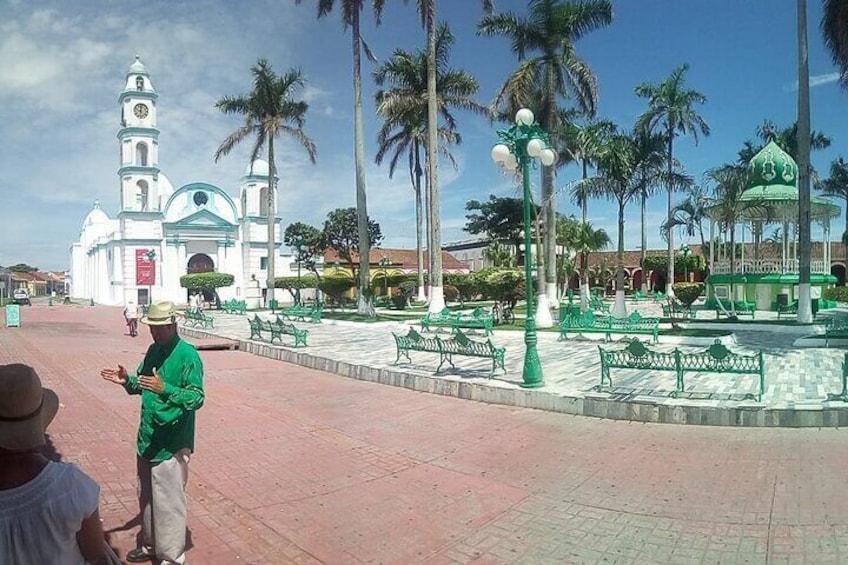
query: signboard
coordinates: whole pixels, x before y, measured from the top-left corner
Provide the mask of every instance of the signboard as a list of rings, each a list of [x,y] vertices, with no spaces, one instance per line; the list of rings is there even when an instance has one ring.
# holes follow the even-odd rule
[[[151,286],[156,284],[155,267],[155,261],[148,256],[149,250],[147,249],[136,249],[136,286]]]
[[[812,286],[810,289],[811,297],[811,299],[821,299],[821,287]]]
[[[8,304],[5,309],[6,313],[6,327],[20,327],[21,323],[20,316],[20,305],[16,304]]]

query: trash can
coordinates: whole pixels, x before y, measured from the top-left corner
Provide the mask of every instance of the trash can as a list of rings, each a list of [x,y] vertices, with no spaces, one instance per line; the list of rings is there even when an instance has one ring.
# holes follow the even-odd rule
[[[21,323],[20,316],[20,304],[7,304],[5,309],[6,313],[6,327],[20,327]]]
[[[268,302],[268,306],[272,311],[278,309],[278,301],[275,299],[270,299]]]
[[[788,306],[789,304],[789,295],[785,293],[779,293],[777,296],[777,303],[778,307],[784,308]]]

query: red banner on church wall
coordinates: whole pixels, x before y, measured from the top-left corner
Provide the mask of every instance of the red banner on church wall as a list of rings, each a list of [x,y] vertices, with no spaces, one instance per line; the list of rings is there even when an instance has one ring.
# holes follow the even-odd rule
[[[148,257],[149,249],[136,249],[136,286],[151,286],[156,284],[155,267],[155,262]]]

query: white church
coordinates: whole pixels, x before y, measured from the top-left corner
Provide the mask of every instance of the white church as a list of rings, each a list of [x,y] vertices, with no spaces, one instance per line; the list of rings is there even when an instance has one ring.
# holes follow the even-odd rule
[[[265,293],[268,235],[267,220],[268,163],[260,159],[249,165],[239,182],[237,201],[221,188],[205,182],[192,182],[175,189],[159,167],[159,132],[157,118],[157,93],[143,64],[137,56],[127,74],[125,87],[119,98],[121,114],[117,138],[120,145],[120,208],[115,218],[109,218],[97,200],[83,222],[79,240],[71,246],[71,296],[108,305],[122,305],[131,300],[141,305],[156,300],[171,300],[178,304],[187,303],[187,290],[180,286],[180,277],[186,273],[214,271],[235,275],[233,286],[218,289],[220,300],[254,298]],[[289,253],[281,255],[279,242],[274,271],[277,276],[291,276],[293,256]],[[281,242],[280,219],[275,218],[275,241]],[[286,301],[285,291],[277,289],[276,299]]]

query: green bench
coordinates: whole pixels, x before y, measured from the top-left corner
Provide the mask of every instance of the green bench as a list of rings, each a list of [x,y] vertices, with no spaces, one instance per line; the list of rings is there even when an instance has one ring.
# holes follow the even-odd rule
[[[605,315],[609,315],[610,311],[609,307],[599,295],[593,295],[590,297],[590,301],[589,305],[592,310],[600,312]]]
[[[449,327],[454,332],[460,329],[482,329],[487,336],[493,334],[494,316],[488,309],[482,308],[475,308],[470,314],[456,313],[446,308],[435,314],[428,312],[419,322],[423,331],[428,331],[432,328],[439,327]]]
[[[209,328],[214,327],[214,321],[212,317],[205,314],[202,311],[194,309],[186,309],[185,315],[184,326],[190,325],[194,327],[201,326],[205,328]]]
[[[633,300],[637,301],[644,301],[649,299],[650,297],[646,294],[640,290],[637,290],[633,292],[631,296],[632,296]]]
[[[788,316],[792,317],[797,315],[798,305],[798,301],[796,300],[791,303],[784,305],[777,304],[777,315],[778,319]]]
[[[688,372],[730,374],[751,374],[759,377],[757,394],[750,393],[745,396],[761,401],[764,393],[764,363],[762,350],[753,355],[744,355],[731,352],[718,340],[704,351],[693,353],[685,353],[676,348],[670,352],[652,351],[639,341],[635,340],[622,350],[607,350],[599,347],[601,363],[601,374],[599,390],[603,390],[605,384],[612,388],[610,368],[618,368],[642,370],[674,371],[676,376],[675,391],[672,396],[676,397],[685,390],[684,374]]]
[[[731,308],[731,303],[726,303],[716,299],[715,305],[716,319],[720,318],[722,316],[731,316],[734,310],[737,316],[749,316],[753,319],[755,318],[756,308],[756,303],[748,301],[734,301]]]
[[[307,342],[308,330],[298,329],[293,324],[287,323],[279,319],[272,321],[261,320],[256,314],[253,319],[248,319],[251,334],[249,339],[254,339],[263,340],[262,334],[265,332],[270,336],[268,340],[270,344],[277,340],[281,342],[284,335],[289,335],[294,337],[294,343],[293,347],[307,346]]]
[[[695,318],[695,313],[690,307],[686,307],[680,302],[672,300],[666,300],[666,302],[661,304],[661,306],[663,317],[670,318],[682,317],[685,318]]]
[[[246,302],[241,300],[232,299],[227,301],[226,301],[221,304],[221,309],[227,313],[244,315],[247,311]]]
[[[285,320],[315,323],[320,323],[323,313],[323,308],[320,306],[310,308],[303,306],[293,306],[291,307],[283,308],[277,313]]]
[[[607,341],[611,340],[611,334],[644,334],[651,335],[654,343],[658,342],[659,318],[642,317],[638,312],[633,312],[626,318],[617,319],[611,316],[599,316],[590,310],[584,313],[565,317],[561,323],[559,329],[560,333],[559,340],[562,341],[568,338],[568,332],[580,334],[589,333],[599,333],[604,334]]]
[[[653,297],[655,301],[660,302],[666,302],[668,298],[666,294],[661,291],[657,291],[653,293]]]
[[[505,372],[505,348],[494,346],[489,338],[484,342],[470,340],[460,329],[456,329],[456,333],[449,339],[442,339],[437,336],[433,338],[427,338],[416,332],[414,328],[410,328],[406,336],[392,333],[396,342],[397,354],[395,364],[399,363],[402,355],[411,363],[409,352],[414,351],[440,354],[440,362],[435,372],[440,372],[446,361],[454,368],[453,356],[464,356],[486,358],[492,360],[492,367],[489,376],[493,376],[495,371],[499,368]]]
[[[848,338],[848,317],[835,317],[830,319],[826,322],[825,333],[825,341],[826,347],[829,347],[829,340],[832,338]]]

